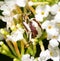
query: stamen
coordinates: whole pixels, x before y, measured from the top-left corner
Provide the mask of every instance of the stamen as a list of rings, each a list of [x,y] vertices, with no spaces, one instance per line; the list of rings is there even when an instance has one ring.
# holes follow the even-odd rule
[[[50,52],[50,55],[53,56],[53,54],[54,53]]]
[[[44,11],[42,11],[41,14],[44,15]]]
[[[53,38],[57,38],[57,36],[53,36]]]
[[[53,26],[48,26],[48,29],[51,29],[52,27]]]

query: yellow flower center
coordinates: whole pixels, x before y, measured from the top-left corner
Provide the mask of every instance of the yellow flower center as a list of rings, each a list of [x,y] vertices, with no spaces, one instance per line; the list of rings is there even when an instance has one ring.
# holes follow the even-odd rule
[[[44,15],[44,11],[42,11],[41,14]]]
[[[52,27],[53,26],[48,26],[48,29],[51,29]]]
[[[50,52],[50,55],[53,56],[53,52]]]
[[[57,38],[57,36],[53,36],[53,38]]]

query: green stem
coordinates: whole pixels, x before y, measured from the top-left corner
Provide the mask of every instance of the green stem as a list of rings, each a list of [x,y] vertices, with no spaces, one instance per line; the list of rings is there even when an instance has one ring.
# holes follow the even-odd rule
[[[41,51],[44,51],[44,46],[42,40],[40,40],[39,44],[41,48]]]
[[[21,57],[24,53],[24,44],[22,40],[21,43]]]
[[[8,45],[12,51],[15,56],[16,56],[16,52],[15,52],[13,47],[11,43],[9,42],[11,41],[6,41]]]
[[[12,42],[14,46],[15,51],[18,57],[19,59],[21,55],[20,54],[17,44],[17,42]]]
[[[36,49],[36,45],[33,45],[33,53],[35,57]]]
[[[13,58],[15,58],[15,56],[11,53],[9,49],[8,50],[3,48],[7,47],[8,46],[4,46],[6,47],[0,47],[0,53],[10,57]]]
[[[28,6],[29,10],[35,15],[36,14],[35,10],[32,6]]]

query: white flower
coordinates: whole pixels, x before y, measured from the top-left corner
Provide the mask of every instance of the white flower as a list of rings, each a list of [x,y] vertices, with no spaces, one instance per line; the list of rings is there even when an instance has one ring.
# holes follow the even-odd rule
[[[48,16],[50,9],[49,5],[40,5],[36,7],[36,12],[37,14],[41,14],[42,15],[46,17],[47,16]],[[44,14],[45,15],[43,15],[43,14]]]
[[[5,4],[9,6],[14,5],[15,4],[15,0],[4,0]]]
[[[29,54],[26,54],[22,56],[22,61],[34,61],[34,58],[32,56],[31,59]]]
[[[58,29],[60,29],[60,12],[59,12],[55,15],[54,20],[55,24]]]
[[[31,2],[30,0],[28,3],[29,6],[32,6],[33,4],[32,0]]]
[[[16,0],[16,4],[21,7],[25,7],[27,0]]]
[[[28,54],[26,54],[22,56],[22,61],[30,61],[30,55]]]
[[[56,23],[60,23],[60,13],[57,13],[57,14],[54,19]]]
[[[0,7],[1,10],[3,10],[2,14],[6,16],[10,16],[13,9],[14,10],[16,8],[16,4],[11,1],[12,2],[8,1]],[[13,7],[13,8],[12,9],[12,7]]]
[[[51,21],[47,20],[46,21],[42,23],[41,27],[43,28],[41,29],[45,29],[47,34],[47,38],[48,40],[52,38],[56,38],[59,34],[59,30],[56,26],[55,22],[52,20]]]
[[[15,5],[16,5],[14,0],[5,0],[3,5],[1,5],[0,9],[3,10],[2,14],[8,16],[12,15],[11,14],[11,11],[16,8]],[[12,7],[13,7],[13,8],[12,9]]]
[[[59,44],[57,40],[56,39],[52,39],[49,41],[49,45],[53,47],[53,48],[58,46]]]
[[[59,11],[60,13],[60,3],[56,4],[55,4],[51,7],[51,11],[50,11],[52,15],[54,15],[58,13]]]
[[[27,2],[27,0],[5,0],[5,4],[6,3],[11,5],[16,4],[21,7],[25,7],[25,6]]]
[[[50,54],[49,50],[45,50],[47,51],[43,51],[40,53],[40,57],[41,61],[45,61],[50,58]]]
[[[48,21],[48,24],[46,28],[47,35],[47,39],[56,38],[59,34],[59,29],[57,28],[56,27],[54,22],[50,21],[50,24]]]
[[[4,44],[2,43],[4,42],[0,41],[0,45]]]
[[[31,57],[30,61],[34,61],[34,57]]]
[[[56,3],[55,6],[54,4],[51,8],[51,12],[50,10],[51,14],[55,15],[56,13],[57,15],[58,6]]]
[[[12,17],[4,16],[6,17],[2,17],[2,21],[6,22],[7,24],[7,29],[13,25],[14,23]]]
[[[60,61],[59,58],[59,56],[55,57],[51,57],[52,60],[55,61]]]
[[[19,21],[20,15],[21,14],[17,14],[13,16],[5,16],[1,18],[2,20],[3,21],[7,23],[7,30],[10,26],[10,28],[13,28],[15,26],[14,23],[15,19],[17,21]],[[13,27],[11,27],[11,26],[12,26]]]
[[[4,4],[4,5],[1,6],[0,9],[3,10],[2,14],[5,15],[10,15],[10,11],[8,7]]]
[[[10,36],[7,36],[7,40],[14,41],[22,40],[23,38],[23,36],[24,30],[20,28],[21,29],[19,29],[11,34]]]
[[[47,27],[50,23],[51,22],[47,20],[43,22],[41,26],[43,28],[41,29],[46,29]]]
[[[50,9],[51,8],[47,5],[43,6],[45,5],[40,5],[36,7],[36,13],[35,17],[37,21],[43,21],[43,18],[48,16]]]
[[[57,61],[55,60],[59,61],[59,55],[60,57],[59,52],[59,48],[57,47],[53,47],[49,45],[48,50],[49,48],[50,54],[50,58],[54,60],[52,61]]]
[[[38,57],[38,61],[41,61],[40,57]]]
[[[57,28],[54,28],[50,29],[46,29],[47,35],[47,36],[48,39],[52,38],[57,38],[59,34],[59,32]],[[48,37],[49,37],[50,38],[48,38]]]
[[[17,4],[16,5],[16,1],[12,0],[5,0],[3,5],[1,5],[0,9],[4,11],[1,13],[5,16],[12,16],[13,14],[17,14],[19,12],[19,8]],[[12,7],[13,7],[13,8],[12,9]]]
[[[39,14],[36,14],[35,17],[36,20],[42,22],[43,20],[43,16]]]

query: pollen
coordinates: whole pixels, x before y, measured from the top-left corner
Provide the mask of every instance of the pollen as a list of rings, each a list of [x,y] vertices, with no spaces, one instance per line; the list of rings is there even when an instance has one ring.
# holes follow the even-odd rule
[[[44,15],[44,11],[42,11],[41,14]]]
[[[52,27],[53,26],[48,26],[48,29],[51,29]]]
[[[53,38],[57,38],[57,36],[53,36]]]
[[[50,52],[50,55],[53,56],[53,54],[54,53]]]

